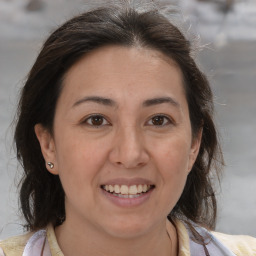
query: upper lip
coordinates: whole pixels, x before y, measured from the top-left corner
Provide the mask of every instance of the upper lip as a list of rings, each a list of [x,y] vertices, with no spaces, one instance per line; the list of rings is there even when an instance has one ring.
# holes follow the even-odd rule
[[[114,178],[116,179],[112,179],[108,180],[101,185],[127,185],[127,186],[144,184],[149,185],[153,185],[155,184],[151,181],[147,179],[143,178]]]

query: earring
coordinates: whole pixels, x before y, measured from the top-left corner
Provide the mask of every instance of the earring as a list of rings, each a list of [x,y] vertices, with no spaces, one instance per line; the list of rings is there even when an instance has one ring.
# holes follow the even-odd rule
[[[51,162],[47,162],[47,165],[51,168],[49,169],[53,169],[54,168],[54,164]]]

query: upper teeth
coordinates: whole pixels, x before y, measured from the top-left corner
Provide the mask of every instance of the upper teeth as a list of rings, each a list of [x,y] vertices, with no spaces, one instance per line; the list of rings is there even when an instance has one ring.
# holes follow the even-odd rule
[[[147,192],[150,188],[152,186],[144,184],[140,185],[133,185],[129,186],[125,185],[119,185],[115,184],[117,185],[104,185],[103,188],[105,190],[112,193],[113,192],[117,194],[128,195],[135,195],[143,192]]]

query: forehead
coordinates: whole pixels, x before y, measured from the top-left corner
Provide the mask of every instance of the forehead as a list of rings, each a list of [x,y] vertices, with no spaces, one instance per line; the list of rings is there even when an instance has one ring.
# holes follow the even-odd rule
[[[145,97],[163,96],[165,94],[175,94],[184,95],[183,81],[181,72],[177,64],[171,59],[156,50],[134,47],[112,46],[107,46],[98,49],[84,56],[76,63],[72,66],[65,76],[63,84],[63,90],[62,94],[67,94],[69,99],[88,94],[96,94],[101,96],[118,97],[117,93],[124,95],[134,98]]]

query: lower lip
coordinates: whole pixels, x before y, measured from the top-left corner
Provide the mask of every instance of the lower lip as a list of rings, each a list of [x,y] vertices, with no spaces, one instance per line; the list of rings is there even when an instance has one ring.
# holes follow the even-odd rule
[[[115,195],[107,192],[103,189],[101,189],[104,195],[105,196],[113,203],[118,206],[123,207],[131,207],[138,206],[144,203],[148,200],[152,193],[154,189],[150,189],[148,192],[144,193],[138,197],[132,198],[122,198]]]

